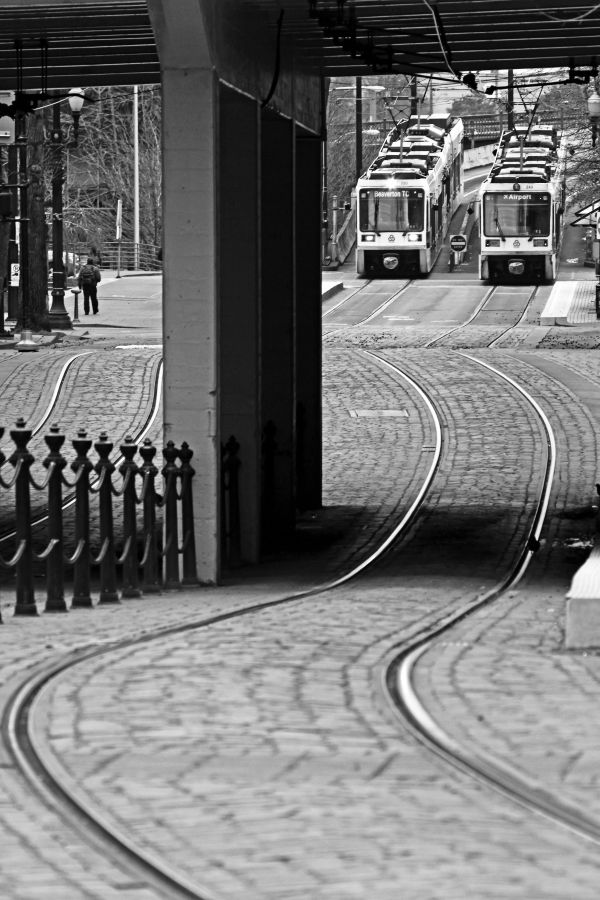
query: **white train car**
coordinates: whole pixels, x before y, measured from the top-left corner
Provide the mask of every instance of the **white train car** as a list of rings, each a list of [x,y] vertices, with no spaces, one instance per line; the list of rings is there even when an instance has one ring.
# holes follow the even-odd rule
[[[483,280],[494,283],[551,283],[556,279],[563,226],[567,146],[564,138],[551,126],[536,125],[529,128],[520,126],[502,135],[492,167],[480,190],[480,239],[479,274]]]
[[[464,198],[463,165],[463,125],[460,119],[436,116],[420,116],[396,126],[387,136],[376,158],[357,182],[356,195],[357,212],[356,223],[357,248],[356,255],[357,274],[374,277],[395,272],[417,272],[423,274],[430,272],[441,249],[453,215]]]

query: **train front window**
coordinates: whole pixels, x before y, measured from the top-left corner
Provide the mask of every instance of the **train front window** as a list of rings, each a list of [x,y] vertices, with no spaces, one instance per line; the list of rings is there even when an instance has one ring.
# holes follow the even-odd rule
[[[484,232],[486,236],[515,237],[527,237],[548,236],[550,232],[550,194],[534,193],[498,193],[484,194]]]
[[[364,232],[418,232],[424,230],[424,191],[417,189],[405,189],[383,190],[361,190],[359,196],[359,220],[360,230]]]

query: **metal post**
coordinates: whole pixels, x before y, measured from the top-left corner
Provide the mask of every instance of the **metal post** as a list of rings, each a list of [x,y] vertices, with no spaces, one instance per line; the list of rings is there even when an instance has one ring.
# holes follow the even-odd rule
[[[74,288],[70,290],[74,297],[74,309],[72,323],[80,323],[78,311],[78,297],[80,292],[80,288]]]
[[[77,455],[70,468],[79,476],[75,488],[76,493],[75,516],[75,534],[76,546],[81,542],[82,548],[80,553],[74,564],[73,607],[92,608],[93,604],[90,592],[90,560],[91,562],[89,531],[89,474],[94,466],[87,456],[93,442],[87,438],[86,430],[79,430],[76,438],[72,442]]]
[[[338,260],[337,244],[338,222],[338,199],[337,195],[333,195],[332,200],[332,229],[331,252],[330,252],[332,264],[337,264]]]
[[[116,581],[116,564],[114,544],[114,533],[112,503],[112,489],[111,476],[115,469],[114,465],[108,458],[113,446],[108,440],[106,433],[102,431],[99,440],[93,445],[100,458],[94,468],[101,480],[99,488],[100,520],[100,540],[101,546],[99,559],[100,565],[100,590],[99,603],[105,603],[120,602]]]
[[[45,441],[50,451],[43,462],[44,468],[51,469],[48,482],[48,555],[46,559],[46,574],[47,596],[45,607],[45,612],[67,612],[67,607],[64,597],[64,566],[63,557],[64,551],[62,509],[62,472],[67,463],[62,455],[60,449],[66,437],[60,433],[57,425],[50,427],[50,434],[45,437]]]
[[[139,452],[145,462],[139,469],[144,479],[143,506],[144,534],[144,553],[142,586],[144,593],[161,593],[158,569],[158,558],[156,540],[156,505],[155,478],[158,473],[158,468],[152,463],[157,450],[149,439],[145,439]]]
[[[12,221],[11,226],[7,274],[8,286],[8,303],[7,316],[8,320],[14,323],[18,317],[19,292],[18,285],[18,278],[13,275],[13,266],[19,267],[19,254],[17,234],[17,221]],[[9,189],[13,198],[13,210],[18,208],[18,147],[14,144],[8,147],[8,175]]]
[[[356,180],[358,180],[362,174],[362,158],[363,154],[362,141],[362,78],[358,75],[355,80],[356,87],[355,122],[355,129],[356,133],[355,137],[356,157],[355,164],[356,162]]]
[[[31,536],[30,477],[30,469],[35,457],[26,449],[32,433],[23,419],[19,418],[14,429],[10,433],[11,437],[16,445],[16,449],[8,459],[15,469],[20,462],[20,468],[15,483],[16,547],[23,543],[24,549],[16,564],[16,601],[14,614],[36,616],[38,613],[35,601],[33,581],[33,558]]]
[[[31,325],[31,314],[29,284],[28,198],[27,163],[27,140],[25,128],[25,118],[23,114],[19,114],[16,118],[17,143],[19,159],[19,182],[20,258],[20,277],[22,301],[22,307],[21,311],[22,325],[21,337],[15,348],[21,352],[34,351],[38,349],[32,338]]]
[[[165,510],[164,518],[165,540],[165,586],[169,589],[176,589],[180,587],[179,570],[178,526],[177,507],[177,484],[179,471],[175,461],[179,455],[173,441],[169,440],[163,452],[166,463],[162,470],[162,474],[165,481],[165,496],[164,500]]]
[[[123,578],[122,597],[140,597],[141,593],[138,584],[137,533],[136,494],[135,478],[139,470],[133,459],[137,451],[137,446],[131,437],[127,436],[120,449],[125,461],[118,468],[124,480],[123,495],[123,537],[124,541],[123,562]]]
[[[507,110],[507,126],[509,130],[513,130],[515,126],[514,115],[514,69],[508,69],[508,79],[507,102],[506,106]]]
[[[53,155],[52,201],[52,305],[49,311],[49,320],[52,329],[72,329],[72,323],[64,304],[65,284],[64,248],[63,243],[63,181],[64,183],[62,134],[59,102],[53,105],[53,125],[51,137]]]

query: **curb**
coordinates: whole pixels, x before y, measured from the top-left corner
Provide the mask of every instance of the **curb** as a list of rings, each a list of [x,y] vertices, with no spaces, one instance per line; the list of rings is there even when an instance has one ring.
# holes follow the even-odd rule
[[[322,295],[321,297],[322,301],[326,300],[340,291],[344,289],[344,285],[341,281],[339,282],[335,282],[323,290],[322,291]]]

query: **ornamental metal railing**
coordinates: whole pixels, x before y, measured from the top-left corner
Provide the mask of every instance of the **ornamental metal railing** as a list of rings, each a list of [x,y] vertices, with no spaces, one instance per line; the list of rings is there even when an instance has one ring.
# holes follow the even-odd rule
[[[158,272],[162,271],[162,249],[159,245],[128,241],[105,241],[97,246],[92,247],[86,243],[80,242],[69,245],[69,254],[64,258],[69,267],[69,274],[73,268],[76,273],[86,261],[88,257],[92,256],[101,268],[119,271],[139,271]]]
[[[0,451],[0,490],[10,492],[14,500],[14,531],[0,539],[0,549],[12,540],[14,552],[9,559],[0,551],[0,566],[14,574],[15,600],[14,615],[38,615],[34,584],[34,568],[43,567],[46,585],[45,612],[63,612],[69,609],[65,596],[66,574],[72,571],[72,607],[93,607],[92,584],[98,587],[98,603],[118,603],[122,597],[134,597],[197,583],[193,517],[191,449],[185,441],[179,449],[169,440],[162,451],[164,466],[159,470],[154,461],[157,450],[148,438],[139,446],[128,436],[119,447],[120,456],[116,464],[111,458],[114,445],[104,432],[94,444],[82,429],[71,443],[76,455],[70,464],[62,452],[66,436],[54,425],[44,439],[49,451],[40,463],[46,471],[38,481],[32,469],[36,461],[28,446],[32,433],[22,418],[9,433],[16,447],[8,458]],[[65,520],[67,509],[74,513],[67,523],[73,531],[72,546],[67,547]],[[116,540],[115,515],[118,503],[120,541]],[[32,498],[44,508],[41,516],[32,510]],[[34,534],[42,533],[45,543],[38,551]],[[95,463],[88,455],[93,445],[97,458]],[[64,474],[68,466],[74,475]],[[139,451],[141,463],[135,461]]]

